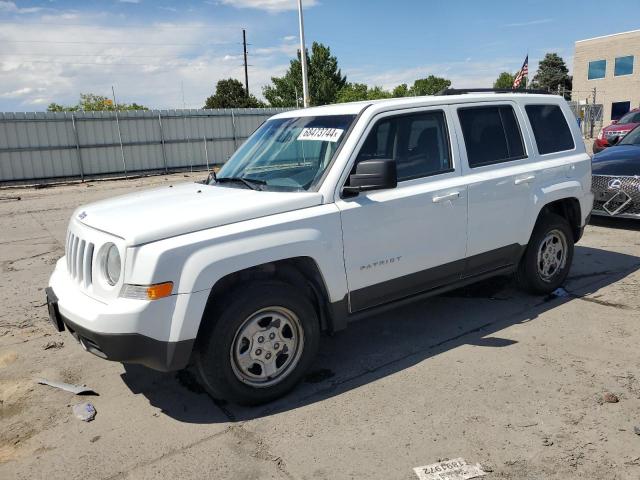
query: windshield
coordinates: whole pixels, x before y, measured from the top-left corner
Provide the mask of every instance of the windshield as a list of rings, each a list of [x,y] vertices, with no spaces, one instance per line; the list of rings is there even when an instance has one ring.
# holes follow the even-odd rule
[[[626,114],[619,119],[618,123],[621,124],[636,123],[640,123],[640,111],[631,111]]]
[[[247,140],[218,172],[217,179],[225,185],[256,185],[263,190],[274,190],[295,191],[308,190],[318,183],[333,157],[356,115],[337,115],[333,116],[301,117],[276,119],[267,121]],[[228,179],[236,179],[233,183]]]
[[[635,128],[624,137],[618,144],[619,145],[640,145],[640,126],[639,126]]]

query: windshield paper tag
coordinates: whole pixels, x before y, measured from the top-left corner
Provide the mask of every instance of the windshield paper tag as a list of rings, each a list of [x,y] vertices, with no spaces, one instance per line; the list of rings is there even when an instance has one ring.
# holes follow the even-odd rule
[[[343,129],[331,128],[303,128],[297,140],[302,141],[309,140],[316,141],[320,141],[337,142],[344,131]]]

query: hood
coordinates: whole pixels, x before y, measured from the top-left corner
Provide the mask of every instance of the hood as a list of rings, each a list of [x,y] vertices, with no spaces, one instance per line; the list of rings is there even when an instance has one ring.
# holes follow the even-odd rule
[[[315,192],[278,192],[256,191],[242,188],[192,183],[186,183],[173,186],[162,187],[112,198],[87,205],[76,210],[73,217],[81,223],[124,239],[128,245],[138,245],[179,235],[242,221],[319,205],[322,203],[322,194]]]
[[[606,133],[621,131],[627,132],[631,130],[636,127],[639,123],[629,123],[625,124],[612,124],[602,129]]]
[[[592,162],[592,173],[596,175],[616,175],[633,176],[640,175],[640,146],[634,145],[620,145],[610,147],[594,156]]]

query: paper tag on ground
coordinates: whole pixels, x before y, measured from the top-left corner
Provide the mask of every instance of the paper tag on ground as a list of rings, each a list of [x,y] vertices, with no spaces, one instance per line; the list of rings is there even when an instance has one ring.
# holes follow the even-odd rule
[[[297,140],[311,140],[320,141],[337,142],[344,131],[343,129],[331,128],[303,128]]]
[[[425,466],[414,468],[414,471],[420,480],[467,480],[487,475],[478,464],[469,464],[461,458],[450,460],[437,463]]]

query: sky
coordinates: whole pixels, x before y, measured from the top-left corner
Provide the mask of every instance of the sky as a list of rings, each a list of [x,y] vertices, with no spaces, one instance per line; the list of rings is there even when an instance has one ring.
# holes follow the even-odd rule
[[[260,99],[262,87],[285,72],[299,45],[296,0],[0,0],[0,111],[43,111],[49,103],[76,104],[81,92],[110,96],[113,86],[118,102],[135,102],[153,108],[201,108],[218,80],[232,77],[244,81],[242,61],[242,28],[247,29],[250,91]],[[571,70],[575,40],[640,28],[640,0],[618,0],[614,11],[604,12],[602,0],[520,0],[515,2],[500,0],[303,0],[307,46],[316,40],[330,46],[348,80],[388,89],[433,74],[451,79],[453,87],[490,87],[501,71],[517,72],[528,52],[532,75],[545,52],[555,52],[562,56]]]

